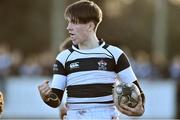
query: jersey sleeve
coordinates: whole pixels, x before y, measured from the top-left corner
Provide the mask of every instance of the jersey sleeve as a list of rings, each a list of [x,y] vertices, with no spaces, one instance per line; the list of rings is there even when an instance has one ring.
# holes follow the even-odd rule
[[[64,90],[66,86],[66,75],[63,73],[65,73],[64,69],[65,70],[62,65],[57,59],[53,67],[53,79],[51,85],[52,89],[53,88]]]
[[[56,58],[56,60],[53,66],[53,77],[51,85],[51,88],[54,88],[59,89],[64,91],[66,87],[67,83],[67,77],[66,73],[65,66],[66,59],[69,54],[69,51],[68,50],[61,52]]]
[[[116,47],[112,46],[110,46],[109,49],[110,52],[111,50],[113,57],[114,55],[115,62],[116,64],[115,71],[122,82],[130,83],[131,82],[135,82],[133,81],[137,80],[135,73],[133,71],[127,56],[126,55],[122,50]]]
[[[126,55],[124,54],[126,53],[122,53],[118,59],[116,66],[116,71],[121,81],[122,79],[122,81],[127,83],[134,82],[136,79],[137,81],[137,79],[133,71],[129,61]]]

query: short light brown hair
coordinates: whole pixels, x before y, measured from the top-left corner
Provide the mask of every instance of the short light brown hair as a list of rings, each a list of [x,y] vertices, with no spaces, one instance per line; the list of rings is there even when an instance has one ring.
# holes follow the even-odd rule
[[[70,19],[70,22],[74,23],[78,23],[85,24],[92,21],[95,25],[95,29],[97,29],[97,27],[102,20],[102,12],[98,5],[91,1],[87,0],[81,0],[76,2],[72,4],[71,4],[66,8],[64,16],[66,20]]]

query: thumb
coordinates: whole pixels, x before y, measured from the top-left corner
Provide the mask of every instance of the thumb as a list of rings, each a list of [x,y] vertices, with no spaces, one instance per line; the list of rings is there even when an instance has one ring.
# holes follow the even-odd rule
[[[44,83],[48,84],[49,82],[49,80],[45,80]]]

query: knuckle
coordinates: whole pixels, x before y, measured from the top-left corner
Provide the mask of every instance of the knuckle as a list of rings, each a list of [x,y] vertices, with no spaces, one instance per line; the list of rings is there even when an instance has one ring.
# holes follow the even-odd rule
[[[41,88],[40,84],[38,87],[39,91]]]

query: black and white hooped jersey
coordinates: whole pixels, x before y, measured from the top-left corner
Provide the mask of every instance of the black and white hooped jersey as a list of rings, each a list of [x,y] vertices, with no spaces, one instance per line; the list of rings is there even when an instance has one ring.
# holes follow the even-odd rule
[[[112,90],[116,75],[123,81],[126,82],[132,82],[136,80],[138,80],[137,79],[130,65],[126,56],[121,49],[111,45],[107,45],[105,42],[101,42],[101,44],[97,48],[86,50],[80,50],[74,46],[70,49],[60,52],[56,59],[56,63],[54,64],[53,71],[54,73],[52,82],[51,87],[54,88],[58,89],[63,90],[67,89],[67,103],[70,104],[87,104],[91,103],[98,104],[98,103],[105,104],[113,104]]]

